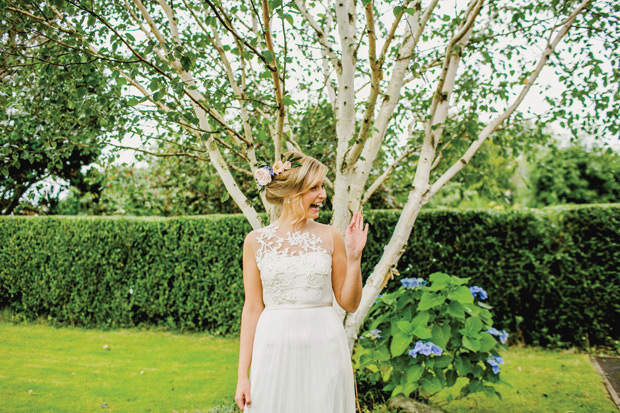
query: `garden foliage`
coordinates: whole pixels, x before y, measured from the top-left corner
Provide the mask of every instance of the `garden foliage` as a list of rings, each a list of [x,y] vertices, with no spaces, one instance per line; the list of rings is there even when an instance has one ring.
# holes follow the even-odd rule
[[[238,332],[243,299],[242,264],[242,243],[251,227],[242,215],[212,215],[205,217],[149,218],[111,217],[4,217],[0,220],[0,307],[26,319],[47,318],[59,323],[96,327],[122,327],[140,325],[164,325],[175,329],[208,331],[223,334]],[[412,277],[424,277],[437,271],[471,279],[471,284],[483,287],[494,310],[494,321],[511,333],[511,339],[544,346],[609,345],[620,338],[620,282],[620,204],[512,211],[444,210],[423,211],[417,221],[398,267],[399,272]],[[398,211],[370,211],[364,216],[371,229],[362,264],[362,275],[366,278],[378,260],[398,218]],[[387,284],[386,294],[399,288],[397,280]],[[321,215],[320,222],[328,222],[329,215]]]
[[[458,377],[464,377],[469,380],[460,390],[460,395],[465,396],[471,393],[482,392],[492,395],[500,395],[490,383],[499,383],[500,364],[504,361],[498,353],[508,337],[507,333],[494,328],[490,306],[480,301],[487,298],[486,292],[478,286],[466,287],[467,279],[438,272],[430,275],[429,280],[410,278],[401,279],[402,286],[391,293],[382,295],[375,304],[369,315],[371,331],[364,333],[354,354],[356,367],[370,371],[370,380],[386,382],[385,391],[391,391],[391,397],[399,395],[419,397],[426,399],[446,387],[454,386]]]

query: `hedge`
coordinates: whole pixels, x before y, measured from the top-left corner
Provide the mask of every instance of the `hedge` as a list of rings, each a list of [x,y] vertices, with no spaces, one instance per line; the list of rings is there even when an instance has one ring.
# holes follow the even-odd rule
[[[119,327],[158,325],[180,330],[208,331],[217,334],[234,334],[238,332],[243,299],[242,266],[242,243],[251,228],[242,214],[171,218],[101,217],[0,217],[0,308],[24,319],[46,318],[55,323],[94,327]],[[471,279],[470,283],[484,288],[494,309],[496,325],[512,333],[511,339],[544,346],[611,345],[619,338],[620,296],[620,204],[529,210],[498,211],[480,210],[427,210],[420,214],[398,267],[402,277],[425,277],[436,270]],[[364,279],[378,261],[396,223],[400,211],[368,211],[365,217],[371,227],[362,267]],[[389,291],[401,285],[397,280],[388,284]],[[329,216],[323,213],[319,221],[328,222]]]

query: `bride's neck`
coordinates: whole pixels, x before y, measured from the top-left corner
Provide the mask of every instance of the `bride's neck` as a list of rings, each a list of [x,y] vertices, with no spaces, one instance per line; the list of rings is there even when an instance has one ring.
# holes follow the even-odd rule
[[[309,219],[307,217],[296,223],[293,223],[295,219],[292,215],[283,213],[274,223],[285,229],[291,229],[295,231],[301,230],[307,227]]]

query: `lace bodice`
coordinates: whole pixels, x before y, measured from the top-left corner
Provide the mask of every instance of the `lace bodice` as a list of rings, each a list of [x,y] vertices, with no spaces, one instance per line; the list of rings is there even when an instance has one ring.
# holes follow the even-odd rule
[[[273,306],[309,306],[328,303],[332,302],[333,292],[331,284],[331,274],[333,243],[329,226],[309,220],[304,230],[292,232],[283,230],[275,223],[257,230],[253,242],[257,266],[259,267],[263,291],[263,300],[266,307]]]

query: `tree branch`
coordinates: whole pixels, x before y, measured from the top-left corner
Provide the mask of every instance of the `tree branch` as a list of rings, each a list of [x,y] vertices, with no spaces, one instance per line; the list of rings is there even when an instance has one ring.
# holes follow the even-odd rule
[[[274,86],[276,102],[278,106],[276,125],[276,133],[274,145],[275,147],[275,159],[279,161],[282,151],[282,141],[284,118],[286,113],[286,109],[283,100],[282,91],[279,78],[279,74],[276,56],[273,45],[270,24],[269,8],[267,0],[262,0],[262,8],[264,25],[263,30],[267,48],[272,54],[272,63],[275,70],[271,71],[272,78]]]
[[[472,143],[460,159],[453,165],[430,187],[428,192],[425,196],[427,202],[435,194],[462,169],[468,164],[471,159],[491,133],[495,131],[499,125],[511,115],[522,102],[529,91],[553,52],[561,40],[567,33],[579,14],[587,7],[591,0],[585,0],[578,5],[565,21],[554,27],[551,31],[550,38],[545,49],[534,70],[527,79],[524,84],[519,95],[511,105],[500,115],[491,121],[480,133],[477,140]],[[559,27],[561,28],[553,38],[553,32],[554,32]]]
[[[393,171],[399,166],[401,161],[409,156],[422,147],[419,145],[404,149],[406,150],[393,162],[389,165],[386,169],[370,186],[365,193],[361,202],[361,205],[365,205],[369,200],[372,195],[384,182],[390,178]]]
[[[300,12],[316,33],[323,52],[332,65],[339,75],[342,73],[342,67],[336,54],[331,46],[328,41],[325,33],[318,23],[308,11],[306,8],[303,0],[295,0],[295,4],[296,4]]]

